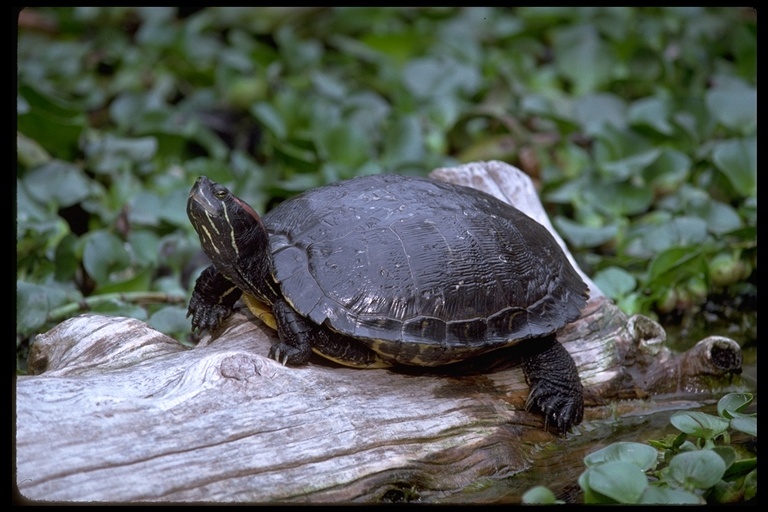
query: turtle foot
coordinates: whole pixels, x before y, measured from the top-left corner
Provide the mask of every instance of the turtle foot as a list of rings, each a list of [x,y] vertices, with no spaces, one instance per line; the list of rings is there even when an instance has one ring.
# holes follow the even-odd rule
[[[196,282],[188,307],[187,317],[192,316],[192,330],[213,330],[219,327],[224,319],[232,313],[234,304],[241,295],[240,290],[234,287],[231,281],[211,266],[203,270]]]
[[[232,309],[219,304],[214,305],[206,304],[197,297],[194,294],[189,305],[187,317],[192,317],[191,323],[192,329],[202,331],[207,330],[211,331],[219,327],[224,319],[231,314]]]
[[[311,354],[311,350],[306,350],[302,347],[295,347],[285,343],[281,342],[272,346],[269,352],[269,357],[285,366],[286,365],[301,365],[307,363]]]
[[[544,415],[545,429],[554,429],[561,433],[566,433],[572,426],[581,422],[583,417],[583,387],[574,361],[566,349],[558,341],[552,334],[546,337],[527,341],[522,348],[527,352],[523,367],[526,379],[530,387],[525,407],[528,411],[540,412]]]
[[[566,433],[572,426],[580,423],[583,418],[583,399],[581,390],[565,396],[561,387],[554,386],[548,381],[539,381],[536,386],[532,387],[525,405],[526,410],[543,414],[545,429],[552,429],[561,434]]]

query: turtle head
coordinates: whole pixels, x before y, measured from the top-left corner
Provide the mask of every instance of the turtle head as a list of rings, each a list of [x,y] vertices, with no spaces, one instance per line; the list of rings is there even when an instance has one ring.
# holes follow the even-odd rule
[[[187,214],[200,239],[201,246],[218,271],[225,275],[243,289],[249,280],[247,276],[254,276],[254,265],[261,268],[268,266],[269,257],[268,234],[259,216],[251,206],[234,195],[225,187],[201,175],[196,181],[190,192],[187,204]]]

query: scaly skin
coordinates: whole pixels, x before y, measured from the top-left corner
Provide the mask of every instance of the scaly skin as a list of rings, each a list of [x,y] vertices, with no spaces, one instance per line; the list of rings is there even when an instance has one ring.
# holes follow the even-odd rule
[[[574,361],[565,348],[552,336],[526,341],[523,348],[526,352],[523,367],[526,380],[531,388],[526,403],[526,410],[538,412],[544,414],[545,429],[551,428],[563,434],[572,426],[581,422],[583,417],[583,387]]]
[[[222,321],[232,313],[234,305],[242,293],[232,282],[212,266],[205,269],[198,278],[189,304],[187,317],[192,316],[191,322],[193,330],[213,330],[219,327]]]

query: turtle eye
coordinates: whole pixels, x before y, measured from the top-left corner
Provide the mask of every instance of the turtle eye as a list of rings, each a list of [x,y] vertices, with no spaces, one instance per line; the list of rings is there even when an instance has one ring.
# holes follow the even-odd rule
[[[214,194],[217,198],[222,199],[224,199],[227,195],[228,194],[228,190],[226,188],[222,187],[218,187],[214,190]]]

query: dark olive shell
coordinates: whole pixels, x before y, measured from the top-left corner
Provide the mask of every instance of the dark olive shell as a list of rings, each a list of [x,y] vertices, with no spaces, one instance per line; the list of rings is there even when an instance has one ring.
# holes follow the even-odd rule
[[[474,189],[428,179],[394,175],[365,176],[314,189],[283,203],[262,217],[269,232],[275,279],[279,282],[284,296],[299,314],[363,342],[402,363],[439,364],[552,333],[579,317],[589,290],[549,232],[519,210],[487,194]]]

